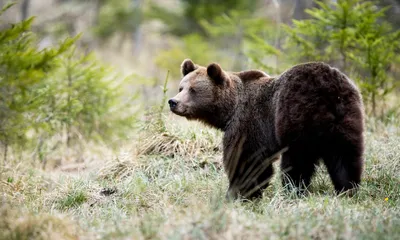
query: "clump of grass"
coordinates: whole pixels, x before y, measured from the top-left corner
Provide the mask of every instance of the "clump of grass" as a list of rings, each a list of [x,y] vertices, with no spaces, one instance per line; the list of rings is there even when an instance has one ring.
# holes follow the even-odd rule
[[[177,156],[182,157],[198,157],[206,154],[213,155],[220,151],[221,134],[211,129],[208,129],[203,126],[204,130],[194,129],[179,129],[179,126],[172,124],[165,126],[171,128],[169,131],[157,133],[151,133],[142,137],[143,140],[138,142],[137,151],[137,155],[164,155],[162,156],[173,158]]]
[[[62,197],[58,202],[58,208],[64,210],[75,207],[78,207],[84,203],[88,200],[88,196],[87,195],[84,191],[79,190],[77,191],[72,191],[68,193],[67,194],[67,195]]]
[[[139,229],[141,234],[144,238],[145,239],[159,239],[160,237],[160,227],[164,221],[164,220],[161,216],[154,214],[146,214],[148,215],[144,215],[138,225],[139,225]]]
[[[144,133],[138,137],[138,140],[131,151],[122,152],[116,157],[104,165],[97,174],[100,179],[107,179],[124,178],[138,170],[145,169],[155,171],[160,169],[160,165],[175,165],[179,164],[183,167],[205,169],[222,169],[222,157],[221,144],[222,136],[221,132],[206,127],[199,123],[192,123],[188,128],[188,123],[184,121],[176,122],[171,115],[164,124],[165,132],[160,132],[149,129]]]
[[[134,153],[129,151],[127,152],[121,153],[111,161],[109,161],[99,170],[97,175],[99,179],[119,179],[124,178],[128,176],[133,173],[134,170],[140,167],[139,165],[140,163]]]
[[[29,239],[55,239],[66,240],[79,239],[79,235],[81,234],[80,228],[69,219],[64,216],[58,216],[53,214],[43,213],[34,213],[27,211],[23,208],[18,207],[13,204],[4,201],[4,198],[0,210],[0,239],[8,240]]]

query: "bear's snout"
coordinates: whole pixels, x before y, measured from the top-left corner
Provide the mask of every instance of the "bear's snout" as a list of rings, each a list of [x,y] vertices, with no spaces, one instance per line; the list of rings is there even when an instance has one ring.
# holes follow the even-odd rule
[[[173,99],[170,99],[168,102],[169,105],[171,110],[175,108],[176,107],[178,103],[177,100]]]

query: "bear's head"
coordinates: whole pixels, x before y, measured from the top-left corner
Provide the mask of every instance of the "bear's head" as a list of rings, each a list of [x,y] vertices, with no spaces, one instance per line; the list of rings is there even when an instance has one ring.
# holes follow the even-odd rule
[[[191,60],[187,59],[182,62],[181,69],[183,77],[179,85],[179,93],[168,101],[171,111],[176,114],[185,117],[190,120],[199,120],[217,128],[224,129],[234,111],[234,108],[237,100],[234,80],[235,76],[224,71],[218,64],[214,63],[204,67],[194,64]]]

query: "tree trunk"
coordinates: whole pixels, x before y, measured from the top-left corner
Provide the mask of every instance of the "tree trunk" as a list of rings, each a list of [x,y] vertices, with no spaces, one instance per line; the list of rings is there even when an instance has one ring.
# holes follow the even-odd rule
[[[372,92],[372,98],[371,96],[372,106],[372,112],[374,117],[378,116],[376,114],[376,96],[375,92]]]
[[[21,20],[24,20],[28,18],[29,14],[29,12],[30,0],[23,0],[22,4],[21,5]]]
[[[305,0],[295,0],[295,8],[293,14],[293,18],[299,20],[303,19],[305,18],[305,14],[304,11],[306,7],[307,4]]]
[[[235,45],[237,46],[237,49],[235,49],[236,53],[235,54],[234,65],[234,69],[240,71],[246,68],[246,62],[243,50],[244,31],[244,30],[242,25],[239,24],[238,29],[236,33]]]
[[[281,14],[280,4],[279,0],[275,0],[273,1],[276,9],[276,30],[277,28],[276,35],[275,44],[275,48],[281,50],[281,32],[280,34],[281,29],[281,25],[282,21]],[[276,60],[275,71],[278,72],[279,68],[279,57],[277,56],[275,56]]]
[[[44,151],[43,153],[44,137],[42,134],[39,139],[38,150],[37,149],[39,161],[41,163],[42,167],[42,169],[45,169],[47,162],[47,161]]]
[[[136,18],[136,27],[133,33],[132,38],[133,54],[134,56],[140,54],[140,52],[142,44],[142,33],[140,25],[142,21],[142,8],[141,10],[142,4],[142,0],[132,0],[133,7],[137,9],[138,15]]]
[[[101,0],[97,0],[95,3],[95,15],[93,23],[93,25],[97,26],[99,23],[99,19],[101,7],[103,3],[103,1]]]
[[[133,45],[134,43],[133,51],[133,55],[136,56],[140,54],[140,52],[142,44],[142,32],[140,27],[139,25],[135,31],[134,30],[133,37]]]
[[[71,64],[72,58],[72,56],[70,56],[70,58],[68,60],[67,75],[68,79],[68,95],[67,99],[68,103],[68,117],[71,117],[72,103],[71,104],[72,82],[72,71],[71,67],[72,63]],[[72,120],[68,120],[67,125],[67,147],[69,150],[71,138],[71,125],[70,121]]]
[[[4,149],[3,162],[3,166],[5,166],[7,161],[7,159],[8,155],[7,157],[8,151],[8,145],[7,141],[5,142],[4,143]]]

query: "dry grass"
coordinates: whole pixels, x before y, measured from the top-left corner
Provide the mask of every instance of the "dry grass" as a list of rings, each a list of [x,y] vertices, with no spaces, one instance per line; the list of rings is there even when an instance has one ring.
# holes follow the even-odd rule
[[[213,155],[221,150],[221,145],[222,133],[212,129],[203,126],[199,123],[194,123],[189,127],[182,127],[182,125],[172,123],[167,125],[163,131],[158,131],[154,129],[147,129],[139,138],[137,145],[137,155],[161,155],[172,158],[175,157],[187,157],[192,158],[201,157],[205,155]],[[178,117],[172,117],[173,121]]]
[[[318,169],[308,196],[302,197],[284,191],[279,180],[279,172],[274,176],[271,187],[267,188],[262,199],[252,202],[225,202],[225,192],[227,188],[227,178],[219,162],[221,134],[200,125],[175,122],[176,118],[169,118],[166,133],[141,135],[136,149],[123,152],[116,159],[105,155],[106,162],[95,161],[84,172],[46,172],[21,164],[2,169],[0,187],[2,200],[0,228],[0,236],[4,239],[105,239],[324,239],[400,239],[400,231],[400,133],[397,127],[378,125],[374,127],[376,131],[366,133],[366,162],[362,185],[359,192],[352,198],[335,196],[332,185],[324,167]],[[138,149],[148,149],[152,145],[151,151],[138,151]]]
[[[78,239],[81,233],[79,227],[75,223],[64,216],[59,214],[37,213],[30,212],[29,210],[23,210],[16,208],[14,204],[10,203],[3,199],[1,208],[0,209],[0,214],[2,217],[0,221],[0,227],[1,231],[0,235],[0,239],[8,240],[27,239],[63,239],[67,240]]]

